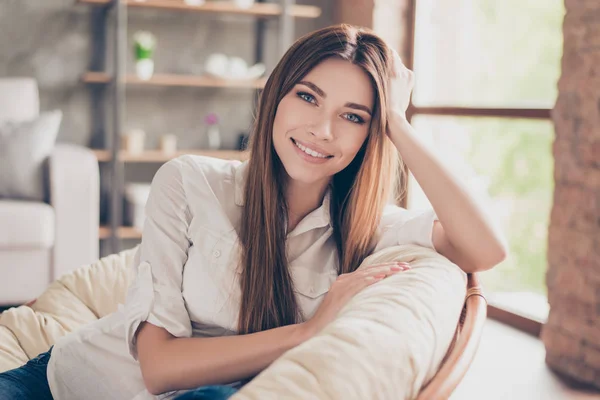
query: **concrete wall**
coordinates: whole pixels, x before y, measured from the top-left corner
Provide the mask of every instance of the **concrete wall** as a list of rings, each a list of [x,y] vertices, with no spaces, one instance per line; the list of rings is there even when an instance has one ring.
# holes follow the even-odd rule
[[[79,82],[79,76],[86,70],[90,54],[90,44],[88,31],[89,19],[89,7],[73,7],[73,0],[0,0],[0,77],[13,77],[20,76],[35,77],[40,87],[41,110],[61,109],[64,114],[64,120],[59,135],[58,141],[86,144],[89,137],[89,124],[90,120],[89,99],[85,86]]]

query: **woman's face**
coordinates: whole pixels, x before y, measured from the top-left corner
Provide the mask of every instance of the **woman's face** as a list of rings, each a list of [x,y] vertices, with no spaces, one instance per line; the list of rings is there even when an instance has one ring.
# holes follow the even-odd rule
[[[335,58],[328,58],[316,66],[281,99],[276,112],[273,129],[273,142],[276,151],[291,179],[305,183],[329,182],[332,176],[345,168],[354,158],[367,137],[374,103],[374,92],[368,75],[359,67],[347,61]]]

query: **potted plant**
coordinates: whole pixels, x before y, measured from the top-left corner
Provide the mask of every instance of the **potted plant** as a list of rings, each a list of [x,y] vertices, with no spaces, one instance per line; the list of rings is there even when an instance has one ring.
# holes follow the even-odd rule
[[[154,35],[147,31],[138,31],[133,35],[134,43],[134,48],[136,73],[139,78],[146,81],[152,77],[154,70],[154,62],[152,58],[153,57],[156,45],[156,39]]]

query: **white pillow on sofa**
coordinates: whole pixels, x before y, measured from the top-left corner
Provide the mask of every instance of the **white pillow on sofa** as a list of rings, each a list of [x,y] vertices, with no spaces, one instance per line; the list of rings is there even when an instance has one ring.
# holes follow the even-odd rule
[[[384,249],[366,258],[361,267],[387,261],[407,261],[411,263],[411,270],[396,274],[368,287],[354,297],[340,312],[334,321],[316,336],[287,352],[232,396],[230,400],[259,399],[323,399],[366,400],[384,399],[397,400],[415,398],[421,389],[437,372],[454,336],[466,294],[467,276],[460,268],[433,250],[415,245],[401,245]]]
[[[19,200],[46,201],[48,191],[45,176],[45,165],[54,147],[62,119],[62,111],[56,110],[43,113],[34,119],[22,122],[5,122],[0,125],[0,198],[7,198]]]

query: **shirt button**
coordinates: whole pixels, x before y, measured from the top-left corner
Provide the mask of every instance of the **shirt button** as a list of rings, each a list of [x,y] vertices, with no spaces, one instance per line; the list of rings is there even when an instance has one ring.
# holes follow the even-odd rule
[[[214,251],[213,252],[213,256],[216,258],[220,257],[221,253],[220,250],[216,250]]]

